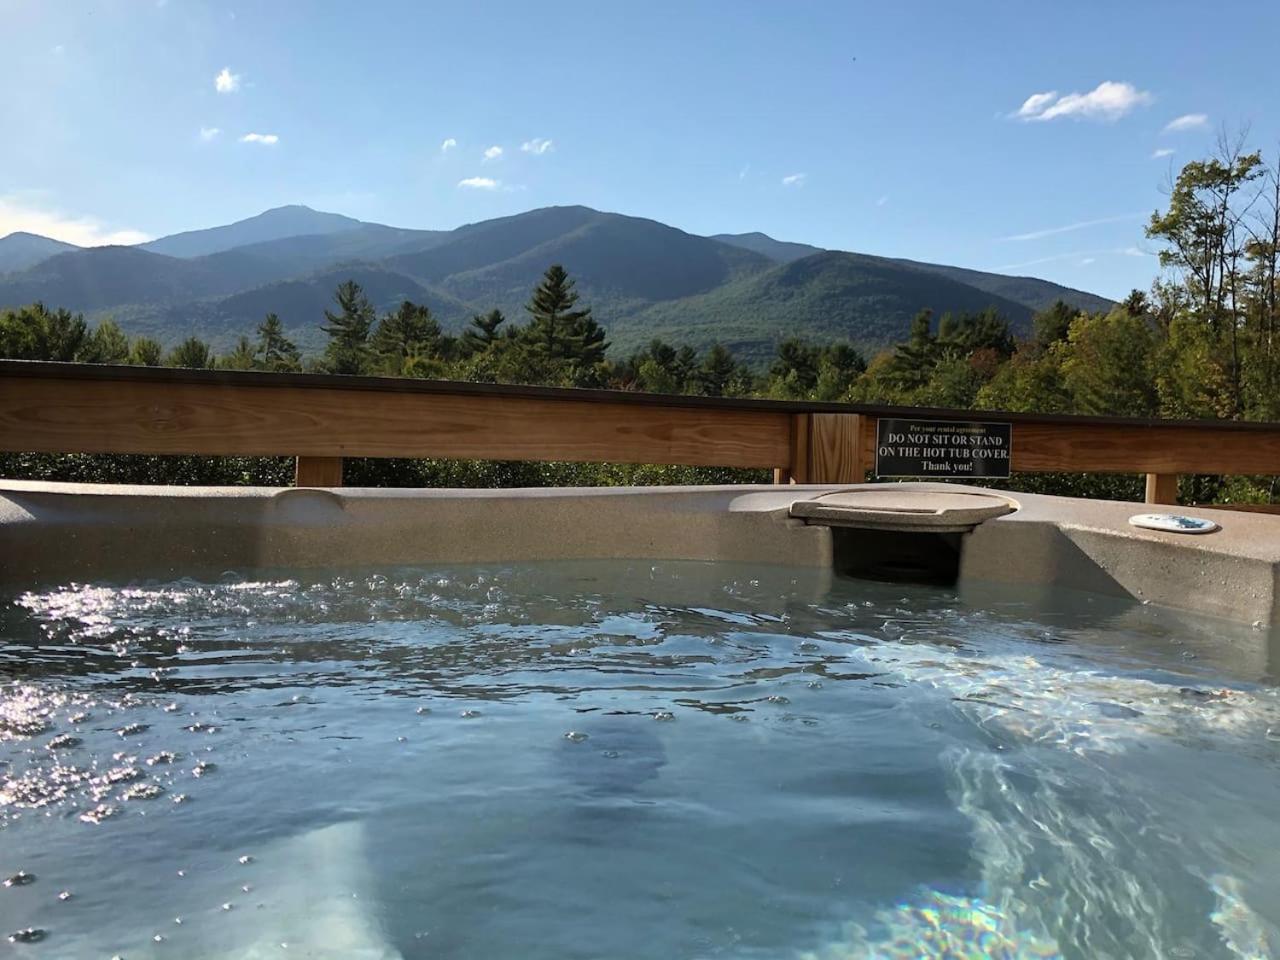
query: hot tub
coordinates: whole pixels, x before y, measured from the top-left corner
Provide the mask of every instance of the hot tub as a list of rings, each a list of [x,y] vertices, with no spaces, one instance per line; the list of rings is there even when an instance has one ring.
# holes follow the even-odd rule
[[[1018,495],[991,516],[960,514],[986,492],[918,485],[905,509],[842,487],[469,491],[168,490],[5,483],[0,501],[0,665],[0,930],[17,956],[230,957],[1004,957],[1267,956],[1276,951],[1280,908],[1280,717],[1273,631],[1278,520],[1214,513],[1223,529],[1205,538],[1141,530],[1127,524],[1136,506]]]

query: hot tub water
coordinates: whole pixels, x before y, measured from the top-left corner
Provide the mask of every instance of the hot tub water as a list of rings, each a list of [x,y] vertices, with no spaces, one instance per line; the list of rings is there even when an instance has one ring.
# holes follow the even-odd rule
[[[982,594],[822,578],[816,571],[623,561],[348,572],[226,574],[220,581],[45,587],[9,599],[0,630],[0,880],[0,931],[15,956],[48,957],[771,957],[1265,957],[1280,952],[1280,704],[1262,633],[1066,592],[1029,600],[1009,588]]]

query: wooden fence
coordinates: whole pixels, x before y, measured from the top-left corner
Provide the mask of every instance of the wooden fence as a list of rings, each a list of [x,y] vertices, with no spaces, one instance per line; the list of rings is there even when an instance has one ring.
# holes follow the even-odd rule
[[[1013,471],[1146,474],[1148,503],[1176,503],[1178,474],[1280,475],[1280,424],[1162,421],[681,396],[418,380],[0,361],[0,452],[296,456],[298,486],[340,486],[343,457],[404,457],[674,464],[773,469],[776,482],[861,483],[874,466],[877,421],[881,418],[1011,423]]]

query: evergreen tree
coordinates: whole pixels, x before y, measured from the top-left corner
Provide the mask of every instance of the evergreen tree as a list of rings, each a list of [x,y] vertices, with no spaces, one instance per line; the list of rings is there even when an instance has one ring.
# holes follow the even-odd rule
[[[730,352],[722,344],[716,343],[710,347],[697,372],[697,380],[702,394],[709,396],[724,396],[729,393],[738,376],[738,365]]]
[[[112,319],[102,321],[85,342],[80,357],[84,362],[106,364],[121,364],[127,361],[130,350],[129,339]]]
[[[139,337],[133,341],[128,361],[129,364],[139,366],[160,366],[163,358],[163,352],[161,344],[157,341],[148,337]]]
[[[423,362],[439,358],[442,337],[440,327],[426,306],[404,301],[395,312],[387,314],[379,322],[371,342],[373,352],[378,359],[380,372],[399,375],[411,367],[420,367]]]
[[[263,368],[277,372],[294,372],[301,369],[300,353],[294,343],[285,336],[281,321],[275,313],[268,313],[257,331],[258,336],[257,351]]]
[[[338,286],[334,297],[339,312],[325,311],[326,324],[321,329],[330,338],[325,353],[324,364],[330,372],[342,374],[360,374],[366,370],[369,351],[368,339],[375,317],[375,311],[359,284],[352,280],[347,280]]]
[[[242,335],[233,351],[219,359],[217,366],[224,369],[245,371],[259,369],[259,356],[257,348],[247,337]]]
[[[193,336],[183,341],[168,354],[165,361],[166,366],[201,369],[207,369],[213,367],[213,355],[207,343]]]
[[[566,362],[578,368],[592,368],[602,363],[608,346],[604,331],[593,318],[590,307],[575,309],[579,299],[575,284],[561,265],[555,264],[548,268],[525,308],[532,318],[525,332],[525,341],[535,354],[545,360]]]
[[[499,329],[505,322],[505,317],[500,310],[495,309],[484,315],[476,315],[472,317],[467,330],[463,334],[462,339],[465,352],[471,354],[484,351],[499,340]]]

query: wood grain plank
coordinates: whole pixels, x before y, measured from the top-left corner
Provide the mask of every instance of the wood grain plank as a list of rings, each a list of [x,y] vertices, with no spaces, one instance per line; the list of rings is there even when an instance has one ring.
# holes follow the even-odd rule
[[[1145,502],[1149,504],[1178,504],[1178,474],[1147,473],[1145,487]]]
[[[136,453],[148,454],[346,456],[532,460],[603,461],[765,468],[789,463],[791,456],[791,415],[784,412],[648,406],[582,400],[362,391],[330,388],[271,387],[205,383],[122,382],[0,377],[0,450],[18,452]]]
[[[802,484],[811,482],[809,478],[810,461],[809,453],[811,426],[811,418],[809,414],[797,414],[790,416],[789,455],[787,474],[791,483]]]
[[[863,483],[866,471],[861,446],[862,416],[855,414],[816,413],[810,416],[809,482],[840,484]]]
[[[317,487],[328,488],[343,486],[343,460],[339,457],[297,457],[295,467],[295,487]]]

